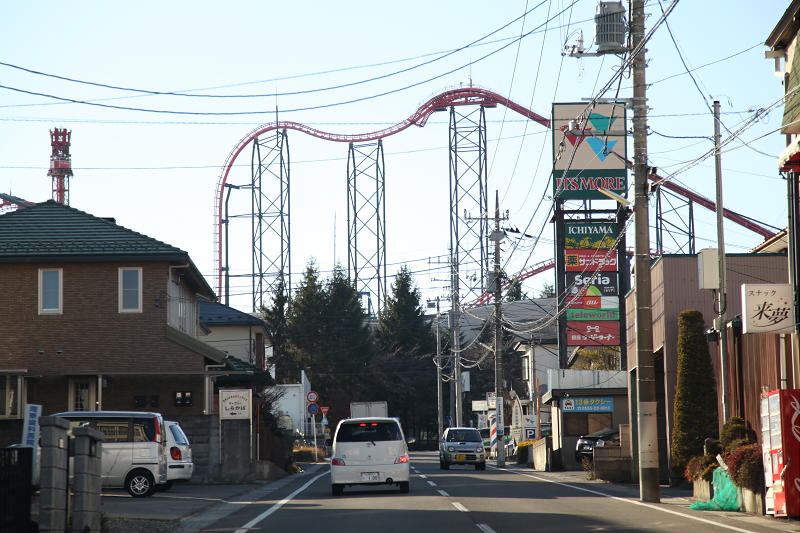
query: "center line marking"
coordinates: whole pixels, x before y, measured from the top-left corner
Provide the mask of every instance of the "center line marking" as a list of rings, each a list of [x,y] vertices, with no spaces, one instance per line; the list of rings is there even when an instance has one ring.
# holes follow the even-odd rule
[[[463,505],[457,502],[451,502],[453,506],[457,509],[462,512],[469,512]]]

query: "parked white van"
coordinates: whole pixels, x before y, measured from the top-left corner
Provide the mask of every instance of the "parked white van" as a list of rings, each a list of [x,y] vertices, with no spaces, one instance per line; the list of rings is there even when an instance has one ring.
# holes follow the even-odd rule
[[[169,490],[174,482],[185,482],[190,480],[193,474],[194,468],[190,443],[187,437],[178,422],[174,421],[165,421],[167,468],[167,482],[163,485],[158,485],[158,490]]]
[[[345,419],[339,422],[333,440],[331,463],[331,471],[332,495],[337,496],[342,494],[345,486],[356,485],[397,485],[402,493],[408,493],[410,474],[408,448],[399,422],[395,418],[368,417]]]
[[[87,426],[102,432],[104,436],[102,447],[102,487],[125,488],[132,497],[149,497],[155,492],[157,484],[165,484],[167,480],[166,438],[164,422],[161,414],[150,412],[96,411],[74,411],[59,413],[54,415],[68,420],[71,427]]]

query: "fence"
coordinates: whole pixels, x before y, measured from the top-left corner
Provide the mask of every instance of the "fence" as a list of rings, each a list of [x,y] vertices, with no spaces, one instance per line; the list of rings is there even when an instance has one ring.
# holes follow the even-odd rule
[[[32,486],[32,448],[0,448],[0,531],[11,533],[27,533],[33,530],[31,520]]]

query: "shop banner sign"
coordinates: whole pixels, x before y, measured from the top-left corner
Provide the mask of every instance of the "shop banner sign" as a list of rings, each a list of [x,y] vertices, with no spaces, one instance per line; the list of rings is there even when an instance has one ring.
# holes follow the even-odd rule
[[[594,274],[588,273],[572,273],[566,275],[566,284],[567,290],[570,295],[579,297],[590,296],[598,297],[605,296],[618,296],[619,292],[618,281],[618,274],[615,272],[599,272]]]
[[[613,250],[601,250],[565,249],[565,270],[568,272],[584,272],[589,274],[593,274],[597,271],[606,272],[616,272],[618,269],[618,263],[617,252]]]
[[[615,247],[618,233],[617,230],[617,224],[613,222],[580,222],[564,221],[565,249],[610,249]]]
[[[613,412],[614,406],[614,397],[578,397],[574,398],[561,398],[561,410],[566,413],[575,412]]]
[[[626,120],[624,103],[606,103],[590,105],[585,102],[553,104],[551,128],[553,132],[553,188],[554,196],[563,199],[609,199],[597,189],[604,189],[625,197],[627,191],[627,147],[625,131]]]
[[[613,308],[605,309],[601,308],[599,309],[566,309],[566,318],[569,322],[573,320],[580,321],[618,321],[620,318],[619,308]]]
[[[619,297],[578,297],[574,298],[570,297],[567,301],[566,307],[570,309],[587,309],[591,310],[608,309],[619,309]]]
[[[566,328],[567,346],[620,346],[620,325],[619,321],[566,321]]]
[[[742,300],[743,304],[742,317],[743,333],[794,333],[794,312],[791,288],[790,284],[742,284]]]

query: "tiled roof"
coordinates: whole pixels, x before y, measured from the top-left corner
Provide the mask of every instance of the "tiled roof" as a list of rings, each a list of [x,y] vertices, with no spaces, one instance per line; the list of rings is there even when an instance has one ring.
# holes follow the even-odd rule
[[[188,260],[188,252],[118,225],[110,220],[94,216],[51,200],[8,213],[0,216],[0,261],[9,261],[23,258],[27,260],[48,258],[89,257],[117,258],[151,256],[155,258],[177,258],[181,256]]]
[[[260,319],[249,314],[217,302],[211,302],[200,298],[200,323],[207,327],[210,326],[264,326],[264,322]]]

